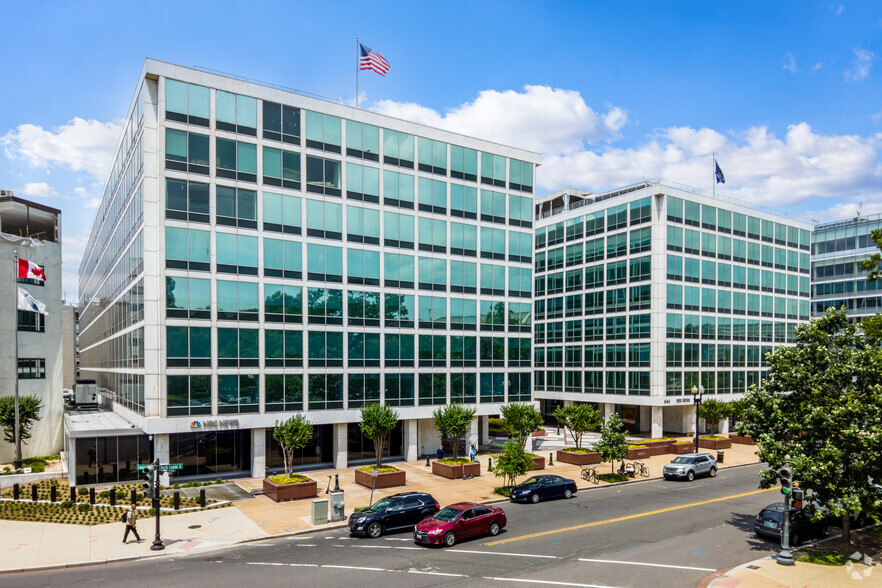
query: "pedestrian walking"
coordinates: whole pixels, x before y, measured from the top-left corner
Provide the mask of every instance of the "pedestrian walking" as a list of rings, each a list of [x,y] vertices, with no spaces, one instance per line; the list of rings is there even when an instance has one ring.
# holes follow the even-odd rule
[[[136,504],[133,503],[130,510],[125,513],[125,525],[126,527],[122,543],[127,544],[127,539],[129,532],[133,533],[138,543],[142,541],[136,529]]]
[[[470,452],[470,458],[472,462],[476,462],[477,461],[476,456],[476,447],[475,445],[471,445]]]
[[[437,459],[442,459],[444,458],[444,454],[443,443],[438,449],[436,453]]]

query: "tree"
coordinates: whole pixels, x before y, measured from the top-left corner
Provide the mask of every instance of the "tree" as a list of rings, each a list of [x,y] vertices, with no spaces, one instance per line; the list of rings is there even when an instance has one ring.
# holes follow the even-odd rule
[[[298,414],[282,422],[276,421],[273,433],[273,437],[280,445],[283,453],[285,472],[286,477],[290,477],[290,470],[293,452],[304,448],[313,439],[313,425],[307,421],[303,415]]]
[[[359,427],[363,434],[373,441],[376,459],[376,465],[380,467],[388,435],[397,425],[399,416],[397,412],[386,404],[370,404],[361,408],[361,420]]]
[[[610,461],[613,473],[615,470],[614,464],[616,460],[623,460],[627,455],[629,451],[626,432],[619,416],[616,412],[607,418],[602,427],[600,441],[595,445],[595,449],[600,452],[602,462]]]
[[[496,464],[492,469],[495,476],[504,478],[504,484],[509,487],[515,485],[516,478],[526,473],[534,464],[533,459],[526,453],[523,443],[519,443],[514,439],[509,439],[504,446],[501,453],[497,457]]]
[[[541,414],[532,404],[511,403],[510,404],[501,406],[500,411],[503,417],[503,427],[510,438],[515,438],[523,447],[529,435],[540,428],[543,423],[543,419]]]
[[[468,408],[460,404],[452,404],[436,409],[433,413],[434,425],[435,429],[439,431],[443,439],[450,439],[452,445],[454,457],[457,457],[459,441],[468,430],[471,423],[476,413],[476,408]]]
[[[794,478],[804,490],[812,490],[814,501],[828,508],[834,515],[842,517],[843,537],[850,543],[850,514],[869,511],[880,504],[870,479],[882,479],[882,350],[879,338],[864,331],[860,324],[849,323],[845,310],[829,308],[824,316],[796,328],[796,346],[781,347],[767,356],[771,372],[760,389],[753,388],[745,395],[745,407],[736,429],[741,435],[751,435],[757,443],[759,457],[775,470],[761,473],[760,488],[768,488],[778,483],[776,471],[785,463],[785,455],[790,455]]]
[[[42,408],[42,401],[34,395],[19,395],[19,424],[20,438],[23,443],[32,436],[31,428],[34,422],[38,420],[39,413]],[[5,396],[0,399],[0,426],[4,431],[4,440],[10,443],[15,443],[15,419],[14,396]]]
[[[711,430],[712,434],[718,432],[720,421],[732,415],[732,408],[730,404],[713,398],[709,398],[702,401],[699,407],[699,416],[705,419],[707,425]]]
[[[862,270],[870,272],[867,277],[868,281],[874,281],[882,277],[882,253],[875,253],[860,262],[860,266]],[[871,232],[871,237],[876,247],[882,250],[882,229],[877,229]]]
[[[553,415],[564,428],[569,431],[573,439],[576,448],[581,449],[582,440],[585,432],[598,428],[602,424],[602,419],[595,407],[590,404],[584,403],[579,403],[569,406],[559,407],[554,410]]]

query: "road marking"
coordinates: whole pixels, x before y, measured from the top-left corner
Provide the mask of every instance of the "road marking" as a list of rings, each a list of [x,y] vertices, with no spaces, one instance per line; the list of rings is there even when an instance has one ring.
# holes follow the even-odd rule
[[[420,550],[425,549],[421,547],[409,546],[395,546],[373,545],[354,545],[348,547],[371,549],[383,549],[406,550]],[[336,547],[347,547],[340,545],[336,545]]]
[[[519,553],[484,551],[471,550],[453,549],[448,549],[447,552],[458,553],[478,554],[483,555],[497,555],[521,557],[526,557],[548,559],[561,559],[556,556]]]
[[[407,573],[427,575],[445,576],[450,577],[469,577],[462,574],[449,573],[435,572],[424,571],[410,570],[406,570]]]
[[[248,565],[261,565],[278,566],[301,567],[321,567],[317,564],[288,563],[255,562],[244,562]]]
[[[325,568],[346,569],[350,570],[369,571],[388,571],[381,568],[368,567],[348,566],[338,565],[322,564],[321,567]]]
[[[483,577],[483,579],[505,582],[515,582],[530,583],[548,585],[569,586],[593,588],[610,588],[605,585],[573,583],[544,580],[518,579],[519,578],[498,577]]]
[[[383,540],[390,541],[404,541],[402,542],[412,541],[412,538],[389,538],[387,537]]]
[[[692,570],[713,572],[718,570],[709,568],[661,564],[611,560],[591,559],[583,559],[581,558],[577,561],[596,563],[605,563],[627,565],[647,566],[665,568],[688,570]]]
[[[692,503],[630,515],[568,527],[505,539],[489,542],[484,545],[490,546],[497,545],[570,531],[576,530],[653,515],[729,500],[757,494],[777,489],[778,487],[768,488],[699,502]]]

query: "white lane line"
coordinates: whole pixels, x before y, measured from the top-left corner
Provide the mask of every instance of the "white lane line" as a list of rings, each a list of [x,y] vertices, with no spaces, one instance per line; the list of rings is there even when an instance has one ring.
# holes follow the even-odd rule
[[[382,549],[405,550],[422,550],[425,549],[421,547],[405,546],[395,546],[373,545],[356,545],[348,547],[370,549]]]
[[[295,545],[298,547],[315,547],[318,545],[316,544],[309,544],[302,543]]]
[[[246,562],[246,565],[253,565],[276,566],[303,567],[319,567],[319,564],[312,564],[290,563],[283,563],[261,562]]]
[[[422,571],[412,570],[406,570],[407,573],[427,575],[443,576],[452,577],[469,577],[463,574],[448,573],[436,572]]]
[[[544,580],[537,580],[501,577],[482,577],[485,579],[503,582],[515,582],[563,586],[570,586],[590,588],[611,588],[605,585],[573,583]]]
[[[384,538],[384,540],[389,541],[403,541],[405,542],[409,541],[413,541],[413,539],[411,538],[390,538],[386,537],[388,538]]]
[[[704,571],[713,572],[718,570],[709,568],[661,564],[638,562],[607,560],[595,559],[584,559],[580,558],[578,561],[594,563],[605,563],[627,565],[633,565],[655,567],[688,570]]]
[[[322,564],[321,567],[326,568],[343,569],[365,571],[388,571],[381,568],[368,567],[348,566],[338,565]]]
[[[499,555],[506,556],[525,557],[547,559],[561,559],[556,556],[519,553],[503,552],[495,552],[455,549],[448,549],[447,552],[458,553],[478,554],[483,555]]]

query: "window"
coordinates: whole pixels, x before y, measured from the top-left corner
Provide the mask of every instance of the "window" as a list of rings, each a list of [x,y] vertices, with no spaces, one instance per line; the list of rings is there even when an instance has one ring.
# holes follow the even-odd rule
[[[528,338],[508,338],[508,358],[510,367],[530,367],[531,345],[531,340]]]
[[[627,282],[627,261],[620,261],[607,264],[606,269],[606,285],[612,285],[619,284]]]
[[[378,127],[349,120],[346,121],[346,155],[372,161],[378,162],[380,150],[379,141],[379,131]]]
[[[696,202],[684,201],[684,220],[685,224],[698,227],[700,224],[700,204]]]
[[[210,415],[212,402],[211,385],[211,375],[168,375],[167,380],[167,416],[190,415]]]
[[[675,222],[683,222],[683,200],[679,198],[671,196],[668,196],[667,201],[667,219]]]
[[[511,267],[508,272],[509,276],[509,280],[508,287],[510,296],[530,298],[531,294],[531,287],[532,273],[530,268],[516,267]]]
[[[414,288],[414,257],[411,255],[407,255],[391,253],[384,253],[384,282],[387,287],[404,288]]]
[[[216,173],[218,177],[237,179],[241,181],[257,182],[257,149],[255,144],[237,141],[216,137]]]
[[[473,187],[459,185],[451,182],[450,187],[450,201],[451,215],[458,217],[472,219],[477,219],[477,189]]]
[[[170,318],[183,318],[206,319],[211,318],[210,285],[210,280],[204,279],[166,276],[166,316]]]
[[[447,182],[420,177],[418,180],[418,201],[420,210],[440,214],[447,214]]]
[[[210,249],[209,240],[210,232],[198,230],[173,227],[166,227],[165,233],[166,241],[166,268],[185,269],[204,271],[210,271]]]
[[[651,199],[648,197],[630,203],[630,225],[640,224],[644,222],[648,222],[651,218]]]
[[[531,198],[521,197],[513,195],[509,195],[508,199],[509,207],[509,225],[530,228],[532,227],[533,209],[533,203]],[[582,225],[581,218],[578,224],[581,230]]]
[[[529,303],[523,302],[509,302],[508,307],[508,327],[510,332],[530,332],[531,328],[531,307]]]
[[[337,117],[310,111],[306,111],[306,146],[335,153],[340,153],[342,144],[341,137],[341,119]]]
[[[629,247],[630,253],[637,253],[651,250],[651,227],[644,227],[646,228],[637,229],[630,231],[630,243]]]
[[[313,374],[308,376],[308,410],[339,409],[343,409],[343,382],[341,374]]]
[[[241,235],[228,233],[215,232],[217,269],[218,272],[248,275],[258,275],[257,260],[258,238],[254,236]]]
[[[430,218],[420,217],[418,221],[419,228],[418,232],[419,236],[418,241],[420,251],[431,251],[441,253],[447,253],[447,221]]]
[[[226,186],[216,185],[216,224],[221,225],[257,229],[256,215],[257,211],[257,194],[255,190],[238,189]]]
[[[414,296],[409,294],[398,294],[386,293],[384,299],[384,307],[385,327],[409,328],[413,328],[415,319],[415,314]]]
[[[481,196],[480,210],[481,214],[481,220],[494,223],[505,224],[506,220],[506,198],[504,193],[481,189]]]
[[[204,223],[210,223],[209,210],[209,188],[208,184],[178,180],[166,178],[166,218]]]
[[[474,294],[477,293],[477,264],[473,262],[450,260],[450,283],[452,292],[461,292]]]
[[[331,324],[338,325],[342,324],[342,290],[311,287],[307,289],[307,306],[308,320],[310,324]]]
[[[474,336],[452,336],[450,340],[450,349],[451,367],[475,367],[477,364],[477,338]]]
[[[259,363],[258,329],[219,328],[217,330],[217,354],[219,367],[257,367]]]
[[[297,190],[301,190],[301,158],[299,153],[278,149],[264,145],[262,149],[263,161],[263,185],[282,187]]]
[[[165,93],[166,119],[206,127],[210,127],[209,100],[209,88],[166,78],[165,83]]]
[[[45,333],[45,317],[41,313],[18,310],[17,313],[17,330],[20,332],[34,332]]]
[[[630,267],[630,282],[636,282],[650,279],[651,275],[651,256],[646,256],[641,258],[631,259],[629,263]]]
[[[348,304],[348,324],[351,326],[380,326],[380,294],[375,292],[362,292],[350,290],[347,292]]]
[[[384,399],[385,403],[391,406],[414,406],[414,374],[390,374],[386,373],[385,378]]]
[[[669,338],[678,338],[682,337],[682,315],[678,314],[669,314],[666,315],[666,336]]]
[[[585,215],[585,235],[588,236],[604,233],[605,229],[605,211],[599,211]]]
[[[506,184],[506,158],[502,156],[481,152],[481,183],[498,187],[505,188]]]
[[[239,95],[217,90],[215,98],[216,124],[216,129],[229,131],[253,136],[257,136],[257,100],[251,97]]]
[[[348,363],[349,367],[380,367],[380,333],[348,332]]]
[[[621,228],[626,227],[628,223],[628,204],[624,204],[607,209],[607,232]]]
[[[447,176],[447,144],[443,142],[433,140],[420,137],[418,139],[418,169],[421,171]]]
[[[565,231],[566,235],[566,241],[581,240],[584,235],[584,217],[577,218],[566,221],[566,227]]]
[[[442,297],[424,296],[420,295],[418,300],[419,306],[418,312],[419,328],[440,329],[447,329],[447,299]]]
[[[317,157],[308,155],[306,159],[307,165],[306,172],[307,192],[322,194],[333,196],[341,196],[341,162],[334,160]]]
[[[347,215],[347,240],[350,242],[379,245],[380,237],[379,211],[374,209],[355,206],[347,205],[346,209]]]
[[[480,365],[483,367],[505,367],[505,337],[480,337]]]
[[[358,200],[375,203],[379,203],[380,199],[379,174],[379,170],[376,168],[358,165],[353,163],[347,163],[347,188],[346,195],[347,199]]]
[[[481,294],[488,295],[501,296],[505,296],[505,266],[494,265],[483,263],[480,265],[481,279]]]
[[[347,271],[349,284],[360,284],[380,286],[380,253],[375,251],[347,248]]]
[[[380,374],[350,374],[348,377],[348,408],[355,408],[362,407],[367,404],[380,402]]]
[[[301,235],[302,220],[301,215],[301,201],[299,197],[283,195],[269,192],[263,192],[263,230],[278,232]]]
[[[241,374],[239,375],[218,375],[218,414],[259,412],[259,388],[256,374]]]
[[[612,344],[610,345],[606,345],[606,367],[625,367],[626,363],[626,344]]]
[[[414,335],[410,334],[384,333],[385,353],[385,367],[413,367],[415,354],[414,349]]]
[[[265,392],[265,408],[267,412],[288,411],[303,411],[303,376],[299,374],[266,374],[264,378]]]
[[[419,256],[419,288],[422,289],[438,291],[446,291],[447,285],[447,268],[446,259],[438,259]]]
[[[532,193],[533,191],[533,166],[531,163],[513,159],[509,159],[509,189]]]
[[[412,175],[384,170],[383,174],[384,182],[383,195],[385,204],[402,208],[414,209],[414,178]]]
[[[303,363],[303,332],[299,330],[266,329],[264,332],[265,362],[266,367],[301,367]]]
[[[451,145],[450,148],[450,161],[451,177],[472,181],[477,181],[477,151],[472,149]]]
[[[414,139],[412,135],[404,133],[383,129],[383,143],[384,163],[412,169],[414,165]]]
[[[614,235],[607,236],[607,257],[611,258],[627,254],[628,238],[627,232]],[[587,245],[586,247],[586,258],[587,256]]]
[[[606,312],[622,312],[626,311],[627,297],[627,289],[625,288],[606,290]]]
[[[627,316],[618,316],[616,317],[607,317],[606,322],[606,337],[609,339],[624,339],[627,335]]]
[[[632,372],[634,371],[628,373],[629,384],[628,395],[641,395],[648,396],[650,391],[650,372]]]
[[[316,331],[308,331],[308,357],[309,367],[342,367],[343,363],[343,332]]]
[[[446,374],[428,374],[424,373],[419,375],[419,405],[442,405],[447,404],[446,383]]]
[[[479,402],[484,403],[505,403],[505,374],[501,373],[480,373],[480,395]]]
[[[480,300],[480,314],[481,330],[504,331],[505,327],[505,303],[500,301],[495,301]]]
[[[205,175],[209,175],[209,136],[170,128],[166,128],[166,169],[175,170]]]
[[[264,282],[264,320],[268,322],[302,323],[303,319],[303,295],[301,286],[283,285]]]
[[[466,403],[473,404],[477,402],[476,395],[476,375],[473,374],[451,373],[450,398],[451,403]]]
[[[650,343],[639,343],[637,344],[629,344],[628,348],[629,358],[629,367],[649,367],[650,363]]]
[[[506,231],[502,229],[498,229],[481,226],[481,257],[486,258],[500,260],[505,260],[505,239]],[[562,253],[562,249],[559,251]]]
[[[216,280],[217,320],[257,321],[259,301],[258,296],[258,284],[254,282],[243,282]]]
[[[212,352],[211,347],[211,327],[166,326],[167,367],[211,367]]]
[[[295,145],[300,145],[301,131],[300,108],[283,105],[263,100],[263,138]]]
[[[644,310],[649,310],[651,305],[651,287],[648,283],[647,285],[633,286],[629,288],[629,311]]]
[[[342,239],[342,207],[339,203],[308,199],[306,200],[307,221],[307,235],[310,236],[338,240]]]
[[[389,212],[384,211],[383,215],[384,225],[384,245],[406,249],[414,249],[414,217],[409,214]]]
[[[644,314],[642,315],[629,315],[629,334],[631,338],[648,338],[650,335],[650,314]]]

